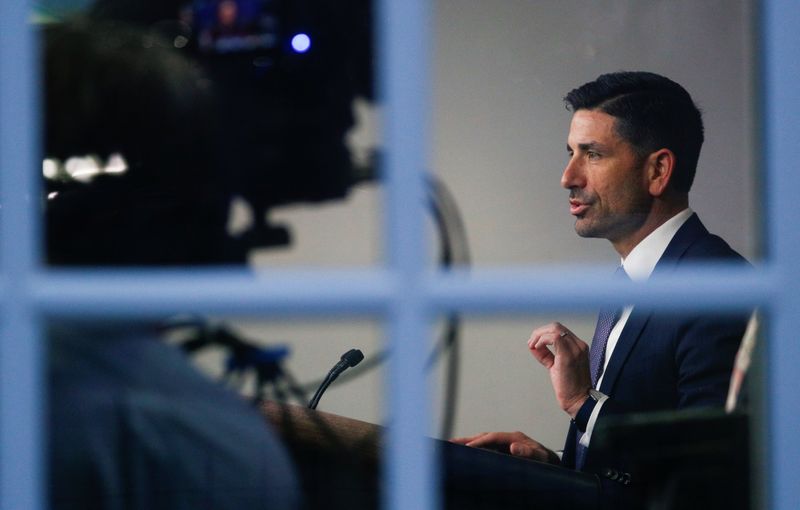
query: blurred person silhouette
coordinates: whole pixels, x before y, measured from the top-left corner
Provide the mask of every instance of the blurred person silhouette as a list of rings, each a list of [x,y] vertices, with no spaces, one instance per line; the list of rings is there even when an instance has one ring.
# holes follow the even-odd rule
[[[49,379],[49,415],[50,503],[53,508],[98,509],[297,508],[299,500],[298,487],[288,455],[260,414],[240,397],[210,381],[190,367],[182,353],[161,341],[156,324],[108,322],[88,323],[61,320],[50,324]],[[44,28],[46,91],[46,154],[52,157],[94,153],[105,159],[111,152],[123,153],[128,165],[126,173],[98,175],[89,183],[74,181],[61,186],[47,204],[47,255],[51,265],[193,265],[239,260],[226,240],[227,197],[219,194],[203,131],[208,93],[201,74],[183,59],[136,32],[93,24],[78,24]]]
[[[344,137],[354,125],[353,102],[357,96],[372,99],[371,1],[355,0],[344,6],[332,0],[309,2],[254,0],[238,2],[238,16],[253,28],[234,46],[203,48],[199,40],[205,29],[217,27],[218,0],[166,0],[162,1],[96,0],[69,23],[71,35],[62,23],[45,30],[65,46],[56,50],[53,42],[45,53],[47,74],[59,73],[60,81],[45,92],[47,156],[64,159],[75,155],[96,154],[102,160],[115,153],[123,154],[129,168],[123,180],[100,174],[88,185],[56,179],[47,183],[58,199],[48,202],[47,244],[60,247],[48,253],[49,262],[61,265],[139,265],[243,263],[250,248],[289,243],[288,230],[270,225],[267,215],[272,206],[343,198],[357,183],[374,177],[370,169],[354,165]],[[232,238],[225,229],[230,201],[236,195],[251,207],[254,220],[251,229]],[[78,194],[100,199],[115,193],[113,214],[96,215]],[[301,32],[313,39],[312,51],[298,52],[291,47],[291,38]],[[178,216],[172,224],[147,219],[163,212]],[[138,206],[135,215],[122,212],[132,202]],[[82,224],[80,229],[70,227],[79,212]],[[93,243],[85,243],[73,237],[85,234]],[[102,241],[90,231],[94,227],[103,232]],[[92,59],[82,59],[85,52],[93,52]],[[135,236],[124,228],[136,228]],[[115,201],[123,195],[131,200]]]
[[[154,43],[149,37],[121,27],[86,23],[45,28],[46,119],[45,148],[48,157],[67,159],[76,155],[95,154],[103,161],[116,152],[123,155],[128,169],[122,174],[97,174],[89,182],[73,179],[58,179],[48,183],[52,199],[47,202],[47,262],[56,265],[157,265],[231,263],[244,261],[244,252],[235,250],[225,230],[229,197],[216,170],[208,130],[204,128],[213,120],[208,81],[182,57],[160,47],[145,47]]]
[[[126,171],[82,176],[60,169],[48,180],[45,213],[46,258],[51,267],[189,266],[244,263],[249,248],[288,242],[288,234],[268,225],[265,212],[274,204],[341,198],[358,180],[342,137],[353,124],[351,104],[355,94],[369,95],[369,71],[351,62],[369,62],[369,50],[358,46],[338,60],[323,52],[303,63],[278,52],[266,14],[254,44],[241,54],[221,56],[182,51],[192,34],[185,24],[209,3],[100,1],[86,14],[41,27],[45,84],[45,157],[60,161],[87,154],[102,162],[117,154],[124,158]],[[54,321],[49,326],[49,497],[52,508],[98,509],[297,508],[301,499],[290,459],[262,416],[242,399],[197,373],[177,350],[161,341],[158,323]],[[232,196],[241,195],[254,209],[254,227],[236,239],[226,229]],[[354,23],[363,29],[370,16],[367,8],[340,13],[356,14]],[[338,26],[330,41],[341,35],[365,32]],[[317,8],[323,20],[334,3],[323,1]],[[264,9],[275,2],[249,2]],[[343,48],[330,43],[334,55]],[[285,16],[286,9],[267,14]]]

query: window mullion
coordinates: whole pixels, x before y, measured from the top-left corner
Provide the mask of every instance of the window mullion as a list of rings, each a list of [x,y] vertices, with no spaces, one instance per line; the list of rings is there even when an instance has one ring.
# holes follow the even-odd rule
[[[38,260],[37,245],[39,195],[38,190],[38,173],[41,169],[38,147],[37,100],[39,90],[34,33],[29,23],[30,7],[27,1],[0,1],[0,115],[0,261],[3,279],[2,312],[0,316],[0,509],[38,509],[43,507],[44,486],[43,473],[43,394],[40,326],[29,291],[31,276]]]

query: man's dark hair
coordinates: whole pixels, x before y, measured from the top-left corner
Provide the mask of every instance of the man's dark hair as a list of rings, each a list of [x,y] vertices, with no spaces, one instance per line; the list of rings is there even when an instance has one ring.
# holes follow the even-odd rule
[[[616,118],[615,129],[620,136],[631,144],[640,158],[660,149],[667,148],[676,155],[676,164],[671,182],[674,189],[680,192],[688,192],[693,182],[701,147],[704,139],[701,113],[686,90],[679,84],[665,77],[650,72],[617,72],[601,75],[595,80],[570,91],[564,98],[567,108],[574,112],[580,110],[599,110]]]

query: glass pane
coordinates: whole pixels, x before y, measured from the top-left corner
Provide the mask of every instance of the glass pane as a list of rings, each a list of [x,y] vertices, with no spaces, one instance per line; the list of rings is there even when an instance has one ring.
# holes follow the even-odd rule
[[[48,260],[54,265],[160,265],[261,263],[270,264],[363,265],[376,263],[378,251],[376,181],[377,145],[372,64],[371,1],[304,3],[262,0],[171,0],[167,2],[65,1],[38,1],[35,19],[42,33],[45,82],[44,174],[46,179]]]
[[[750,0],[723,3],[672,2],[667,5],[627,1],[605,2],[588,6],[582,1],[508,2],[470,2],[443,0],[436,3],[433,121],[435,139],[433,166],[438,176],[449,185],[461,207],[476,266],[568,262],[613,263],[618,257],[605,241],[587,241],[575,236],[566,191],[559,182],[569,158],[565,149],[571,116],[562,99],[571,90],[603,74],[621,70],[650,71],[665,75],[686,87],[704,114],[706,135],[689,203],[709,229],[722,237],[751,261],[760,257],[762,205],[759,200],[761,173],[756,152],[755,79],[758,68],[754,53],[754,8]]]
[[[258,369],[255,363],[231,372],[232,360],[238,356],[229,346],[213,345],[195,352],[194,361],[208,374],[227,372],[220,377],[230,384],[236,384],[246,395],[252,395],[255,387],[261,400],[259,406],[289,451],[298,473],[305,503],[310,508],[355,506],[375,509],[380,498],[381,440],[386,411],[382,395],[385,354],[378,325],[370,321],[287,320],[269,321],[238,321],[216,322],[213,328],[259,350],[258,357],[275,357],[279,371],[270,373],[275,377],[258,384],[258,378],[269,379],[270,372]],[[344,358],[355,365],[342,371],[327,384],[331,372]],[[186,345],[186,338],[179,339],[193,328],[175,330],[173,340]],[[246,354],[237,357],[244,363],[248,358]],[[308,409],[312,402],[316,410]]]
[[[472,448],[443,447],[442,467],[446,498],[469,498],[471,508],[492,508],[509,498],[511,508],[521,498],[570,503],[570,508],[592,508],[599,500],[619,509],[625,501],[632,508],[658,507],[673,508],[748,508],[757,474],[764,434],[753,417],[762,411],[764,322],[742,337],[746,315],[690,314],[634,309],[624,317],[624,329],[609,338],[610,359],[599,373],[598,416],[582,415],[585,403],[572,422],[555,390],[555,372],[537,359],[527,344],[533,333],[546,340],[550,328],[569,332],[561,347],[562,360],[575,338],[591,346],[597,315],[557,313],[511,318],[466,318],[455,350],[460,380],[455,397],[455,442]],[[590,370],[593,349],[582,353],[589,365],[562,365],[564,371]],[[476,449],[503,453],[502,457],[492,459]],[[596,473],[602,481],[603,490],[588,473]],[[585,462],[582,472],[575,471],[574,462]],[[731,488],[724,495],[713,489],[720,486]],[[578,426],[585,427],[584,437],[575,435]],[[473,463],[469,468],[459,465],[454,459]],[[544,347],[559,357],[559,352],[552,345]],[[577,440],[588,449],[581,455]],[[492,471],[478,475],[491,464]],[[570,387],[564,384],[561,391],[566,394]],[[670,335],[671,327],[682,332]],[[463,483],[471,475],[471,484]]]
[[[560,314],[546,315],[509,319],[494,318],[484,319],[466,317],[459,342],[461,383],[458,390],[457,422],[452,436],[465,436],[491,430],[522,430],[553,450],[562,449],[565,433],[565,417],[558,407],[547,372],[528,351],[527,342],[533,329],[557,320],[590,343],[596,317],[590,315]]]
[[[49,499],[51,507],[130,506],[165,508],[178,506],[228,508],[247,506],[256,501],[269,500],[279,508],[293,508],[301,495],[287,453],[274,433],[267,427],[257,409],[234,393],[198,373],[187,362],[185,354],[165,343],[160,336],[161,322],[99,322],[55,321],[49,325],[48,388]]]
[[[236,508],[267,504],[271,508],[292,508],[301,499],[316,508],[326,501],[336,508],[353,499],[373,508],[378,498],[379,437],[381,376],[378,326],[368,321],[281,322],[212,320],[176,317],[166,321],[52,321],[49,326],[48,356],[50,497],[51,506],[143,505],[149,508],[190,507]],[[306,404],[344,352],[359,348],[366,358],[331,384],[314,412]]]

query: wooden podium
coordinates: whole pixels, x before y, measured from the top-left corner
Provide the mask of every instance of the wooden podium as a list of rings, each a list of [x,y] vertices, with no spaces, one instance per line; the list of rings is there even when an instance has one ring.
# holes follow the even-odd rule
[[[263,411],[285,442],[295,462],[301,481],[307,508],[327,508],[377,509],[380,503],[382,426],[293,405],[266,402]],[[446,509],[559,509],[570,510],[597,509],[600,505],[600,482],[596,476],[498,453],[432,439],[440,461],[442,500]]]

